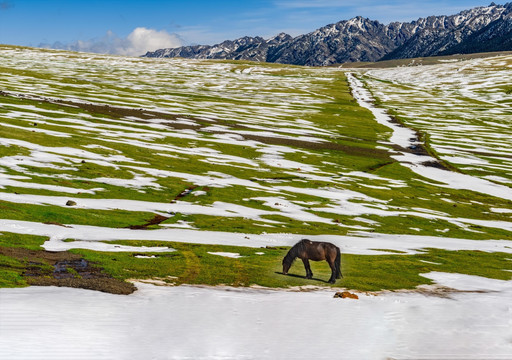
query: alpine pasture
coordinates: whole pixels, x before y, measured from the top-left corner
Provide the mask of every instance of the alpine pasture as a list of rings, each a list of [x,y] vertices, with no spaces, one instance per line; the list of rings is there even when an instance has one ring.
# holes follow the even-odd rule
[[[216,310],[193,317],[212,326],[225,308],[217,299],[229,293],[238,311],[255,310],[254,300],[322,304],[343,313],[351,310],[346,300],[332,299],[333,287],[361,293],[359,316],[366,317],[376,308],[385,314],[398,314],[397,297],[427,307],[420,315],[403,315],[401,333],[408,334],[416,316],[429,323],[450,313],[449,295],[460,300],[461,310],[470,311],[475,302],[492,316],[501,318],[510,289],[512,265],[511,112],[512,55],[441,62],[435,65],[364,69],[314,68],[249,62],[135,58],[16,47],[1,45],[0,54],[0,287],[62,286],[0,290],[0,296],[13,314],[18,314],[12,304],[24,294],[39,292],[40,303],[27,300],[27,306],[40,310],[76,293],[143,313],[140,299],[145,295],[157,304],[149,318],[164,310],[166,295],[192,312],[181,296],[204,296]],[[330,269],[326,263],[311,263],[314,277],[306,280],[302,264],[296,263],[285,277],[280,262],[291,246],[302,238],[331,242],[340,248],[342,278],[329,285]],[[385,328],[398,318],[386,318],[382,343],[371,356],[411,356],[443,349],[426,344],[411,346],[415,333],[401,340],[409,349],[386,341]],[[268,338],[254,330],[256,341],[224,345],[225,356],[264,354],[260,345]],[[181,342],[176,357],[224,356],[216,345],[194,347]],[[271,319],[282,311],[271,306],[261,323],[283,336]],[[503,333],[492,355],[511,354]],[[235,320],[232,327],[219,333],[217,344],[237,334]],[[270,342],[268,358],[293,344]],[[346,351],[347,356],[364,356],[355,346]],[[273,288],[288,290],[320,289],[314,293],[277,291]],[[83,321],[93,321],[94,309],[85,310]],[[150,339],[158,344],[158,332],[166,327],[160,323]],[[480,303],[490,289],[498,293],[489,301]],[[439,311],[428,320],[430,306]],[[186,285],[213,285],[217,288],[190,287]],[[336,326],[336,319],[330,319],[328,327]],[[0,353],[7,353],[0,340]],[[317,336],[328,334],[327,326]],[[193,300],[196,311],[201,301]]]

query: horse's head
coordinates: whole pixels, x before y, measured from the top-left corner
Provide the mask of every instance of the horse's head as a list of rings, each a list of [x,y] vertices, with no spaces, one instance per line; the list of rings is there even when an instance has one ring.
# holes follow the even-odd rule
[[[285,275],[287,274],[293,262],[294,258],[290,256],[287,254],[283,259],[282,263],[283,267],[283,269],[282,273]]]
[[[283,259],[282,263],[283,267],[283,274],[285,275],[287,274],[295,259],[297,258],[300,247],[299,245],[303,242],[301,241],[293,246],[288,252]]]
[[[290,264],[286,264],[283,260],[283,269],[282,273],[285,275],[287,274],[290,267]]]

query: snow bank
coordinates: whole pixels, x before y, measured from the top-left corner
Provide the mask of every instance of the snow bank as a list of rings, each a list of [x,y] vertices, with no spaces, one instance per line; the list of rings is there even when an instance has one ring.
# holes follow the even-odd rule
[[[19,289],[0,289],[0,358],[13,360],[34,358],[41,359],[181,359],[185,358],[202,359],[380,359],[393,358],[510,359],[512,355],[512,331],[509,301],[512,295],[511,281],[498,292],[482,293],[453,293],[450,298],[429,297],[416,293],[385,293],[378,296],[359,294],[359,300],[333,298],[334,291],[296,292],[230,288],[162,287],[137,283],[139,291],[129,296],[112,295],[88,290],[50,287],[34,287]],[[493,280],[475,279],[488,284],[494,289]]]

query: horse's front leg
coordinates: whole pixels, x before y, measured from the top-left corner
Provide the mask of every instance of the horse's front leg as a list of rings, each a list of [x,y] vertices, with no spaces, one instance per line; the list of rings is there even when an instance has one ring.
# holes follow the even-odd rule
[[[307,279],[311,279],[313,276],[313,274],[310,266],[309,261],[308,259],[302,259],[306,272],[306,277]]]

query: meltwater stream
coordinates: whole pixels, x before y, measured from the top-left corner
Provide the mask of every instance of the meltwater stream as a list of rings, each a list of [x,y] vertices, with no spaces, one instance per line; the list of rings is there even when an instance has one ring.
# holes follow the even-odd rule
[[[394,147],[399,149],[397,154],[390,156],[401,163],[400,164],[410,169],[420,176],[430,179],[445,185],[440,185],[455,189],[464,189],[486,194],[508,200],[512,200],[512,191],[509,187],[497,184],[487,180],[464,174],[425,165],[439,161],[428,155],[418,155],[409,150],[421,145],[414,131],[406,127],[397,124],[387,112],[383,109],[375,107],[373,103],[374,100],[371,94],[364,86],[362,82],[351,73],[347,73],[347,78],[353,95],[359,105],[371,111],[377,122],[388,127],[392,130],[392,135],[387,144],[398,145]]]

